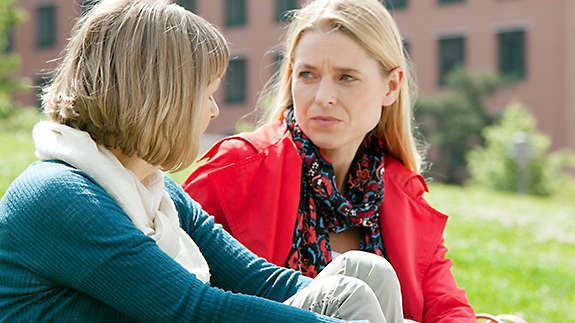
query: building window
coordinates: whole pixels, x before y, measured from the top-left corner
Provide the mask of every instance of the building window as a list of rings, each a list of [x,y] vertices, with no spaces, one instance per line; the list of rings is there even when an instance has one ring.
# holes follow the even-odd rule
[[[83,14],[89,10],[96,4],[100,1],[98,0],[81,0],[79,1],[80,5],[80,9],[82,14]]]
[[[35,78],[34,81],[34,91],[36,99],[36,104],[37,108],[41,108],[42,100],[41,95],[42,97],[42,89],[50,82],[51,78],[49,75],[40,75]]]
[[[37,39],[36,43],[38,48],[53,47],[56,43],[56,7],[52,5],[48,5],[36,8],[37,28]]]
[[[225,103],[241,103],[245,102],[246,98],[246,85],[247,81],[246,68],[247,62],[245,57],[235,57],[231,59],[229,64],[225,79]]]
[[[277,50],[273,55],[273,62],[274,70],[275,72],[279,72],[281,69],[281,68],[285,54],[282,52],[284,51]]]
[[[498,63],[499,71],[503,77],[514,79],[521,79],[525,77],[525,31],[521,30],[515,30],[517,31],[501,32],[498,35]]]
[[[438,0],[439,2],[439,4],[449,4],[458,3],[462,3],[466,0]]]
[[[13,45],[14,37],[14,31],[11,27],[9,30],[7,30],[4,36],[5,37],[4,42],[4,47],[3,49],[4,53],[9,53],[13,51],[14,49],[14,43]]]
[[[407,56],[411,56],[412,46],[410,41],[406,39],[402,39],[402,43],[404,52]]]
[[[407,8],[407,0],[383,0],[383,3],[388,10],[404,9]]]
[[[465,38],[462,36],[452,37],[439,39],[439,85],[441,86],[445,85],[446,81],[446,76],[452,71],[454,67],[465,64]]]
[[[297,9],[298,5],[297,0],[276,0],[276,21],[279,22],[286,22],[290,21],[293,16],[293,10]]]
[[[246,0],[226,0],[225,5],[226,3],[226,11],[225,15],[226,19],[226,26],[240,26],[246,24]]]
[[[194,12],[196,12],[196,1],[194,0],[177,0],[177,3],[181,6],[189,11]]]

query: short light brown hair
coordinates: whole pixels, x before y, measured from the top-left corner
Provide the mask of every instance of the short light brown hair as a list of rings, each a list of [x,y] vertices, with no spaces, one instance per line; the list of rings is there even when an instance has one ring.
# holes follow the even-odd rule
[[[52,120],[89,133],[94,141],[110,149],[119,149],[128,156],[136,156],[165,170],[179,170],[191,164],[197,155],[201,128],[198,119],[207,87],[224,73],[229,60],[229,49],[224,37],[215,27],[200,17],[167,0],[103,0],[78,20],[51,83],[44,90],[42,107]]]
[[[383,73],[388,73],[398,66],[402,68],[405,76],[402,82],[398,99],[390,106],[384,108],[375,134],[383,139],[387,153],[398,159],[406,166],[413,171],[419,172],[421,167],[421,157],[414,138],[412,127],[412,105],[411,98],[415,91],[415,86],[411,75],[409,61],[405,53],[399,31],[395,22],[390,14],[379,0],[311,0],[302,9],[294,11],[294,18],[288,28],[283,50],[285,51],[279,76],[274,76],[277,81],[264,92],[262,98],[273,96],[271,111],[267,117],[267,121],[275,121],[283,119],[284,111],[293,104],[291,91],[292,71],[295,50],[304,33],[312,31],[323,31],[327,30],[341,32],[350,37],[378,61]]]

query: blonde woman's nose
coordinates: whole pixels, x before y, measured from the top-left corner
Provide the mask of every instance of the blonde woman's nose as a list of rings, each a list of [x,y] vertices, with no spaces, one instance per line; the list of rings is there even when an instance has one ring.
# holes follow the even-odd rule
[[[331,80],[327,79],[322,79],[319,84],[317,90],[315,97],[316,102],[323,107],[334,107],[337,102],[337,92],[335,86]]]

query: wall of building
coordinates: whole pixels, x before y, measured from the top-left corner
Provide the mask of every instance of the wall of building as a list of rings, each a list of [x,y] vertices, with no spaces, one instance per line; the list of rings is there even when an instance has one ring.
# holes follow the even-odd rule
[[[441,93],[442,89],[438,85],[438,38],[451,35],[466,35],[466,66],[473,70],[486,69],[497,70],[497,32],[520,27],[526,31],[526,77],[518,83],[502,90],[488,102],[493,112],[498,114],[510,102],[516,100],[521,101],[536,115],[540,129],[552,136],[554,147],[569,147],[575,150],[575,58],[575,0],[542,1],[538,0],[466,0],[461,3],[440,6],[437,0],[408,0],[407,8],[391,11],[409,45],[421,94],[426,95]],[[258,94],[275,70],[273,50],[281,41],[285,25],[276,21],[276,1],[246,0],[247,8],[246,25],[232,27],[225,26],[225,0],[196,0],[196,12],[209,21],[219,26],[230,42],[232,55],[245,57],[247,61],[246,101],[238,104],[225,104],[223,85],[216,95],[221,111],[220,117],[213,121],[207,131],[213,133],[231,133],[235,131],[237,121],[254,110]],[[14,38],[14,48],[22,57],[22,74],[34,81],[41,70],[49,70],[55,66],[54,60],[63,47],[75,19],[79,13],[78,0],[20,0],[17,4],[27,10],[29,19],[17,29]],[[57,45],[48,49],[37,49],[35,42],[36,27],[35,8],[45,3],[53,3],[58,6]],[[34,105],[36,101],[32,93],[16,95],[18,100],[28,105]]]
[[[515,85],[502,90],[488,102],[494,113],[499,113],[510,101],[521,101],[537,116],[539,128],[553,138],[554,147],[569,146],[575,149],[573,142],[572,123],[566,122],[567,105],[566,92],[573,92],[566,89],[569,83],[565,81],[565,62],[568,56],[565,21],[569,16],[565,10],[567,6],[573,6],[573,0],[554,1],[520,0],[469,0],[459,4],[445,5],[438,5],[436,0],[410,1],[408,10],[398,10],[393,13],[401,30],[409,42],[420,90],[423,95],[442,92],[437,84],[438,66],[437,39],[445,35],[462,34],[466,36],[466,66],[473,70],[488,69],[496,72],[498,64],[497,35],[498,31],[520,28],[526,31],[526,77]]]
[[[564,0],[565,4],[564,17],[565,25],[564,29],[565,35],[566,52],[564,64],[565,66],[564,70],[565,72],[564,82],[565,86],[564,90],[564,94],[566,98],[565,118],[568,142],[568,146],[575,150],[575,1]]]

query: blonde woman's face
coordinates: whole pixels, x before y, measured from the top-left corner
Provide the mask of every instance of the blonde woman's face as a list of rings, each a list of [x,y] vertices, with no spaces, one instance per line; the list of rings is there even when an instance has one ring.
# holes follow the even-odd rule
[[[378,125],[384,106],[391,104],[389,97],[390,85],[389,77],[382,72],[379,63],[364,49],[350,37],[340,32],[309,31],[304,33],[294,51],[293,74],[291,87],[296,121],[306,135],[330,157],[345,154],[353,156],[367,133]]]
[[[208,127],[211,120],[216,118],[219,114],[219,108],[215,99],[214,94],[219,87],[221,81],[221,77],[209,84],[206,90],[207,92],[202,103],[202,107],[201,116],[200,120],[202,129],[201,133],[203,133]]]

